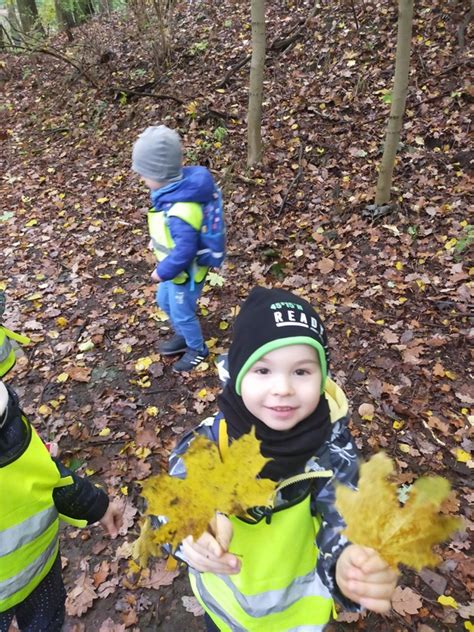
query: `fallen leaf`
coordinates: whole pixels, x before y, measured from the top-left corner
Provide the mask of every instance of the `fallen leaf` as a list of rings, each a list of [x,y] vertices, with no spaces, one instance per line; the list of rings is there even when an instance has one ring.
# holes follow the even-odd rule
[[[397,586],[392,597],[392,608],[401,615],[410,614],[416,614],[422,606],[422,600],[418,594],[410,588],[407,587]]]
[[[92,607],[93,601],[98,597],[91,578],[86,573],[82,573],[76,582],[74,587],[69,592],[66,601],[66,610],[69,616],[81,616]]]
[[[433,546],[447,539],[450,534],[460,526],[460,520],[454,517],[444,516],[439,513],[440,505],[449,494],[450,488],[449,482],[441,477],[424,477],[417,480],[412,486],[408,500],[404,506],[400,508],[397,493],[397,485],[386,478],[394,472],[393,462],[383,453],[378,453],[360,467],[359,489],[355,491],[341,485],[336,486],[336,507],[343,517],[347,526],[343,533],[353,543],[374,548],[393,568],[402,563],[418,571],[425,566],[435,566],[439,561],[439,557],[431,551]]]
[[[184,607],[186,611],[192,613],[195,617],[204,615],[204,610],[196,598],[192,596],[182,596],[181,599]]]
[[[327,274],[333,271],[335,265],[334,261],[328,258],[323,258],[318,262],[317,266],[321,273],[323,274]]]

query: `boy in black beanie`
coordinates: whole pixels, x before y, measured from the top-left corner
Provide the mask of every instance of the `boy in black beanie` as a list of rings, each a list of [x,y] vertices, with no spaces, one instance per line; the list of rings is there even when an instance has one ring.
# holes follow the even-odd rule
[[[253,521],[217,514],[215,525],[196,541],[190,536],[183,541],[179,554],[188,564],[193,591],[205,610],[208,630],[322,630],[333,613],[335,599],[349,609],[364,607],[379,612],[388,611],[398,575],[372,549],[350,544],[340,533],[345,524],[334,506],[334,480],[355,487],[357,483],[357,452],[348,428],[348,405],[344,393],[328,376],[329,357],[326,333],[319,316],[307,301],[287,291],[255,287],[236,318],[228,359],[230,377],[218,401],[220,412],[213,418],[208,419],[182,439],[170,459],[170,475],[185,477],[182,458],[198,432],[220,444],[226,435],[231,442],[255,427],[263,455],[273,459],[262,469],[261,476],[280,482],[274,507],[256,508],[249,511]]]

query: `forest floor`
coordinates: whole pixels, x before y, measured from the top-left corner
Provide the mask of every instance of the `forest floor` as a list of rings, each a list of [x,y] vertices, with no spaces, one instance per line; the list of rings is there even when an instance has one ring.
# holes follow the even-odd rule
[[[102,485],[124,505],[123,535],[113,542],[102,537],[99,528],[63,530],[62,553],[68,593],[68,632],[164,631],[203,630],[203,621],[184,572],[168,573],[160,560],[143,572],[130,560],[130,547],[138,532],[140,481],[165,468],[169,452],[178,436],[214,411],[219,385],[213,357],[226,349],[237,305],[255,283],[283,287],[306,296],[318,309],[330,332],[333,376],[345,390],[352,406],[352,430],[364,457],[383,449],[396,461],[398,483],[408,485],[425,472],[445,476],[454,487],[445,510],[463,517],[465,527],[440,549],[441,565],[417,574],[403,569],[392,612],[388,616],[343,614],[328,630],[439,631],[473,630],[473,578],[468,556],[472,519],[472,379],[470,357],[473,228],[467,215],[472,156],[469,147],[468,23],[466,2],[423,0],[416,3],[408,99],[393,186],[395,209],[377,218],[365,210],[373,201],[390,99],[397,25],[396,3],[336,3],[282,0],[269,3],[263,117],[264,159],[260,168],[246,169],[246,119],[249,63],[230,71],[249,54],[251,34],[248,2],[178,3],[170,64],[153,73],[150,34],[141,33],[132,14],[97,19],[73,31],[74,40],[52,39],[45,52],[0,55],[2,98],[0,209],[1,286],[7,289],[6,325],[32,337],[10,380],[45,440],[58,442],[62,460]],[[206,164],[224,189],[229,251],[221,285],[206,286],[200,304],[203,327],[213,353],[208,362],[188,376],[173,374],[171,360],[157,356],[156,345],[169,331],[154,303],[153,258],[147,251],[147,192],[130,169],[131,145],[146,125],[160,123],[176,127],[183,136],[187,163]],[[152,361],[147,370],[136,363],[142,357]]]

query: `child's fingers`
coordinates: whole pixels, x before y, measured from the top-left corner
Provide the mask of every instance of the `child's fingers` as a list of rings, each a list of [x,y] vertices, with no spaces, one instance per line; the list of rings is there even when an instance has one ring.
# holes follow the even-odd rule
[[[221,557],[217,557],[196,541],[195,543],[190,535],[189,537],[183,540],[183,545],[182,549],[185,557],[190,566],[201,572],[209,572],[229,574],[238,572],[239,568],[238,560],[229,554],[225,554]]]
[[[233,534],[233,529],[232,524],[228,518],[228,517],[223,514],[217,514],[215,521],[215,537],[224,552],[228,550]]]
[[[361,598],[359,601],[360,605],[367,609],[381,614],[389,612],[391,608],[391,601],[388,599],[382,599],[382,600],[367,598]]]
[[[209,533],[205,531],[196,542],[201,546],[216,557],[220,557],[224,552],[224,551],[215,537]]]

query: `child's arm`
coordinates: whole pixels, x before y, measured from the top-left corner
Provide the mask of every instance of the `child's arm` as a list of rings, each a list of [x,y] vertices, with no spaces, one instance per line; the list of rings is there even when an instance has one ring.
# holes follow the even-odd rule
[[[370,548],[357,545],[349,545],[343,550],[336,564],[336,581],[339,588],[346,597],[366,608],[381,613],[389,612],[391,606],[391,599],[397,583],[398,573],[394,570],[381,558],[377,552]]]
[[[64,487],[56,488],[53,492],[53,500],[59,513],[71,518],[86,520],[89,525],[94,523],[100,522],[105,531],[114,538],[118,535],[118,531],[122,523],[121,512],[114,503],[110,503],[107,494],[100,488],[95,486],[86,478],[80,477],[66,467],[58,460],[54,458],[55,463],[62,477],[71,476],[73,480],[72,484]]]
[[[157,265],[155,271],[159,278],[164,281],[173,279],[180,273],[189,269],[197,253],[199,240],[199,233],[191,226],[186,222],[177,217],[171,216],[168,220],[168,226],[175,245],[175,246],[168,256]]]

